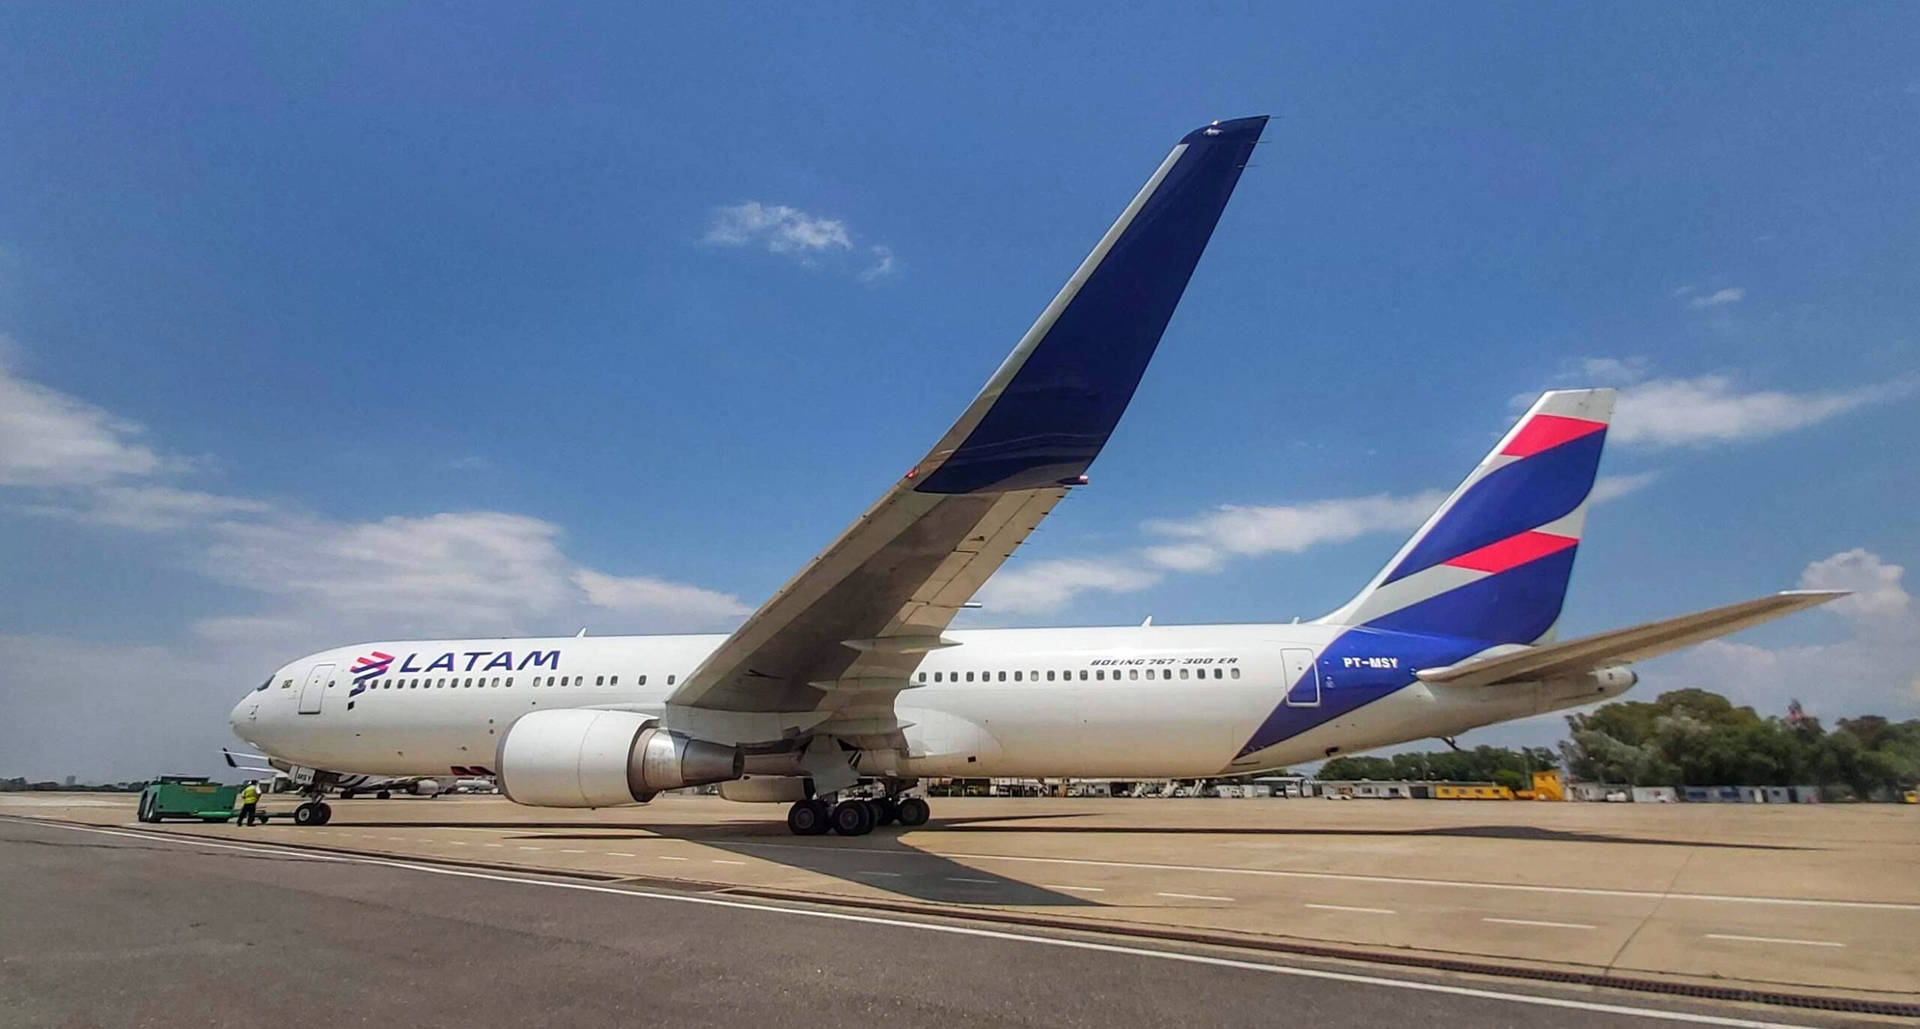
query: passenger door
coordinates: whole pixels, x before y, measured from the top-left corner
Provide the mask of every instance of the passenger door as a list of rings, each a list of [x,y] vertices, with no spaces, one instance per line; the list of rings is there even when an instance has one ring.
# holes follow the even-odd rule
[[[1321,697],[1320,680],[1313,650],[1302,648],[1287,648],[1282,651],[1284,680],[1287,685],[1286,704],[1296,707],[1319,707]]]
[[[298,714],[316,714],[321,712],[325,690],[332,684],[335,664],[318,664],[311,670],[303,685],[299,696]]]

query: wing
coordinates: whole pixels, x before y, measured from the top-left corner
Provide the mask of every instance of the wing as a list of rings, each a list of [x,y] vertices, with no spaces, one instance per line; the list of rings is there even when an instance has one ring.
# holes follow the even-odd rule
[[[778,739],[808,729],[850,736],[894,732],[893,699],[927,651],[952,644],[940,636],[956,613],[1087,470],[1109,437],[1138,384],[1264,126],[1266,117],[1216,123],[1190,133],[1173,149],[964,412],[926,456],[758,610],[679,686],[668,702],[670,722],[745,741]]]
[[[1805,591],[1785,591],[1758,599],[1568,641],[1463,662],[1442,668],[1420,670],[1416,674],[1421,681],[1462,686],[1482,686],[1576,675],[1601,668],[1642,660],[1744,629],[1846,595],[1846,591]]]

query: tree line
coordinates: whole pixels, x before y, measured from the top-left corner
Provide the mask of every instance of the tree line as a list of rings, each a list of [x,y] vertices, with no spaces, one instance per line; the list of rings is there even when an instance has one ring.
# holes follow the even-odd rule
[[[1564,766],[1574,780],[1643,786],[1808,785],[1823,787],[1836,799],[1878,799],[1920,783],[1920,718],[1896,723],[1877,715],[1837,719],[1831,731],[1793,705],[1785,716],[1762,716],[1749,706],[1736,706],[1719,694],[1695,688],[1667,692],[1650,701],[1619,701],[1567,716],[1569,737],[1557,747],[1491,747],[1376,756],[1338,757],[1325,762],[1317,777],[1323,780],[1411,780],[1496,782],[1519,790],[1530,783],[1532,771]]]
[[[1570,773],[1577,779],[1639,785],[1698,786],[1733,785],[1817,785],[1845,798],[1870,799],[1911,787],[1920,779],[1920,718],[1896,723],[1877,715],[1837,719],[1831,731],[1793,705],[1786,716],[1761,716],[1750,706],[1735,706],[1723,696],[1699,688],[1666,692],[1650,702],[1614,702],[1587,713],[1566,716],[1571,737],[1560,745]]]

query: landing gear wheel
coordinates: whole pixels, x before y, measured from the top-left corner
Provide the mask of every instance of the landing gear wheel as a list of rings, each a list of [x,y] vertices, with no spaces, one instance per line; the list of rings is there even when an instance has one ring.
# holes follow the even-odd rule
[[[306,802],[299,805],[294,809],[292,817],[295,824],[301,826],[306,826],[323,824],[325,816],[321,813],[324,806],[316,802]]]
[[[874,826],[874,812],[870,803],[862,800],[851,800],[841,802],[834,807],[831,816],[832,827],[835,832],[844,836],[856,836],[868,834]]]
[[[314,824],[324,825],[330,822],[333,813],[330,805],[324,802],[319,802],[317,805],[319,812],[318,822]]]
[[[355,791],[351,789],[346,789],[341,791],[341,800],[352,800],[356,795]]]
[[[380,800],[387,800],[391,798],[391,792],[387,790],[381,790],[376,792],[376,798]]]
[[[898,820],[903,827],[918,827],[926,824],[930,817],[930,807],[924,799],[916,797],[909,797],[898,802]]]
[[[875,822],[877,826],[885,826],[893,824],[899,820],[900,813],[898,803],[890,798],[883,798],[871,802],[875,810]]]
[[[790,830],[794,835],[803,836],[819,835],[827,832],[829,827],[828,810],[823,802],[815,800],[803,800],[793,804],[789,809],[787,821]]]

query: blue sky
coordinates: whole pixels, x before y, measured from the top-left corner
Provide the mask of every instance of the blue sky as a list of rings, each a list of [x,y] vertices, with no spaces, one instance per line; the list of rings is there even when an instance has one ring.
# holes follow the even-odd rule
[[[199,8],[42,4],[0,8],[0,691],[8,700],[0,774],[136,775],[206,765],[234,697],[291,656],[344,641],[395,635],[726,629],[835,534],[946,427],[1175,139],[1212,117],[1275,116],[1122,428],[1080,490],[990,587],[976,625],[1285,620],[1334,608],[1393,553],[1429,494],[1462,478],[1531,394],[1556,385],[1617,384],[1626,391],[1603,471],[1614,494],[1591,518],[1562,631],[1591,632],[1801,584],[1861,587],[1860,597],[1644,668],[1645,692],[1700,683],[1774,711],[1797,695],[1818,715],[1920,713],[1920,627],[1904,576],[1920,543],[1912,430],[1920,413],[1919,10],[1899,5],[1375,6],[867,7],[836,16],[775,6],[549,12],[489,5]],[[1484,734],[1493,741],[1557,739],[1553,719]]]

